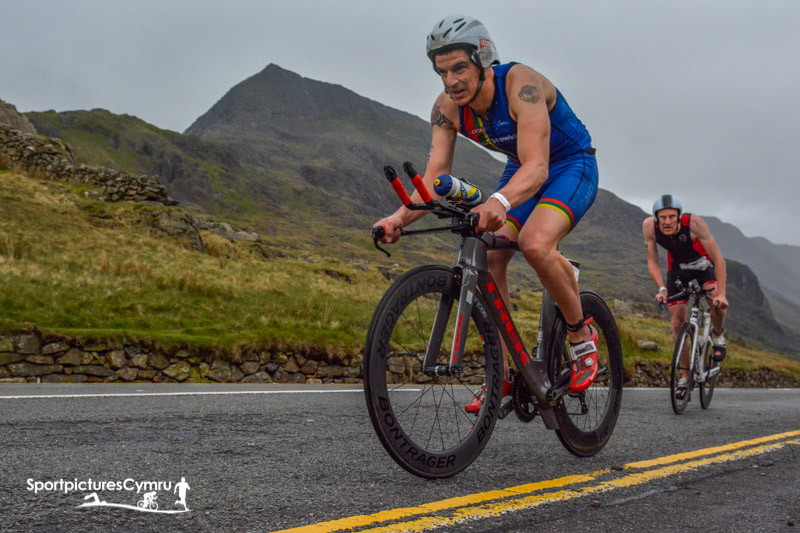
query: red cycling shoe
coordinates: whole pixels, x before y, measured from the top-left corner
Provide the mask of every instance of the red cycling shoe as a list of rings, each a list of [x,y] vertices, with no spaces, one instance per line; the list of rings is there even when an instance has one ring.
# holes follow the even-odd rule
[[[598,334],[596,330],[593,326],[589,325],[592,335],[589,340],[577,343],[570,342],[570,353],[572,360],[570,364],[571,377],[570,388],[572,392],[581,392],[587,389],[594,381],[598,372],[597,350],[598,338]]]
[[[483,406],[486,390],[485,383],[474,396],[473,401],[465,406],[465,411],[472,414],[477,414]],[[511,381],[504,381],[503,386],[503,392],[502,397],[510,396],[513,384],[513,375]]]

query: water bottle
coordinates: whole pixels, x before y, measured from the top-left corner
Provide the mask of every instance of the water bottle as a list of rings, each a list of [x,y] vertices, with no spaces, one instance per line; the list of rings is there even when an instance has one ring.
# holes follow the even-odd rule
[[[434,184],[434,190],[438,195],[443,196],[452,203],[473,206],[480,204],[482,201],[482,191],[477,187],[463,180],[447,174],[442,174],[435,179]]]

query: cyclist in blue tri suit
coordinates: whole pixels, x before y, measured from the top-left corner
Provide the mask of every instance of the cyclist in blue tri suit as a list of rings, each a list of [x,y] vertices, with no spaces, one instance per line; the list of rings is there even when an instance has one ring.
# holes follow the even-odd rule
[[[431,114],[432,145],[423,180],[430,191],[437,176],[451,172],[458,132],[489,149],[507,155],[507,165],[495,190],[486,202],[472,209],[479,217],[478,230],[495,232],[518,242],[520,250],[553,298],[567,322],[571,351],[571,389],[577,393],[589,387],[597,375],[597,332],[583,313],[576,279],[571,264],[557,252],[557,245],[579,222],[595,199],[598,185],[598,169],[589,133],[550,80],[530,67],[517,63],[501,64],[494,44],[484,26],[477,19],[454,14],[437,22],[427,39],[427,54],[444,85],[444,90],[436,100]],[[397,242],[402,228],[421,218],[425,213],[402,208],[375,224],[385,227],[385,243]],[[507,267],[514,253],[506,251],[489,251],[489,266],[503,297],[508,305]],[[483,399],[479,394],[466,410],[477,413]],[[510,393],[510,376],[506,357],[504,395]],[[421,201],[415,191],[413,201]]]

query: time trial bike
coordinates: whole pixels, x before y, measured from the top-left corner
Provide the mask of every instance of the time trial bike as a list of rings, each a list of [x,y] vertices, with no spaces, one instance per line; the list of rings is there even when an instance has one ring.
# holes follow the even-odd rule
[[[696,383],[699,387],[701,408],[707,409],[711,402],[720,368],[719,363],[713,359],[711,336],[711,323],[708,293],[693,278],[685,288],[679,278],[675,283],[680,292],[666,300],[670,302],[688,298],[690,309],[689,318],[682,326],[677,335],[671,368],[670,394],[673,411],[678,415],[682,414],[691,398],[691,393]],[[684,383],[680,383],[684,371],[688,371],[688,380]]]
[[[570,390],[569,345],[565,320],[549,294],[544,290],[536,347],[527,349],[487,266],[487,250],[517,250],[516,242],[477,231],[477,215],[468,212],[468,207],[433,200],[410,162],[403,167],[425,203],[412,203],[393,167],[384,167],[385,174],[406,208],[427,211],[451,223],[440,227],[401,231],[402,236],[434,232],[452,232],[460,237],[459,256],[454,265],[430,265],[415,267],[400,277],[389,287],[375,310],[367,334],[364,358],[364,387],[369,414],[378,438],[390,456],[407,471],[425,478],[441,478],[454,475],[469,466],[484,449],[497,421],[514,411],[522,422],[530,422],[538,414],[569,451],[579,457],[592,456],[604,447],[613,432],[621,403],[623,380],[622,350],[616,323],[605,301],[594,291],[582,291],[580,296],[584,312],[598,331],[598,377],[588,389],[577,394]],[[503,380],[501,336],[517,369],[510,399],[501,405]],[[464,408],[475,396],[485,383],[485,399],[477,415],[468,413]],[[377,242],[384,237],[382,226],[372,229],[375,246],[388,254]],[[577,277],[579,270],[577,262],[571,261]]]

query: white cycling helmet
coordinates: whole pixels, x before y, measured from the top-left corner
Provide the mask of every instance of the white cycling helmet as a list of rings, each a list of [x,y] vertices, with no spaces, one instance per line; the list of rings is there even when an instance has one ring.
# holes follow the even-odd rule
[[[660,210],[669,208],[678,210],[678,216],[680,216],[682,212],[682,205],[679,199],[673,195],[667,194],[661,196],[654,202],[653,207],[653,214],[657,219],[657,215]]]
[[[485,26],[477,20],[471,17],[459,15],[451,15],[436,23],[427,38],[426,47],[427,55],[435,65],[435,54],[444,52],[459,45],[467,45],[472,49],[471,60],[481,69],[500,62],[496,48]]]

